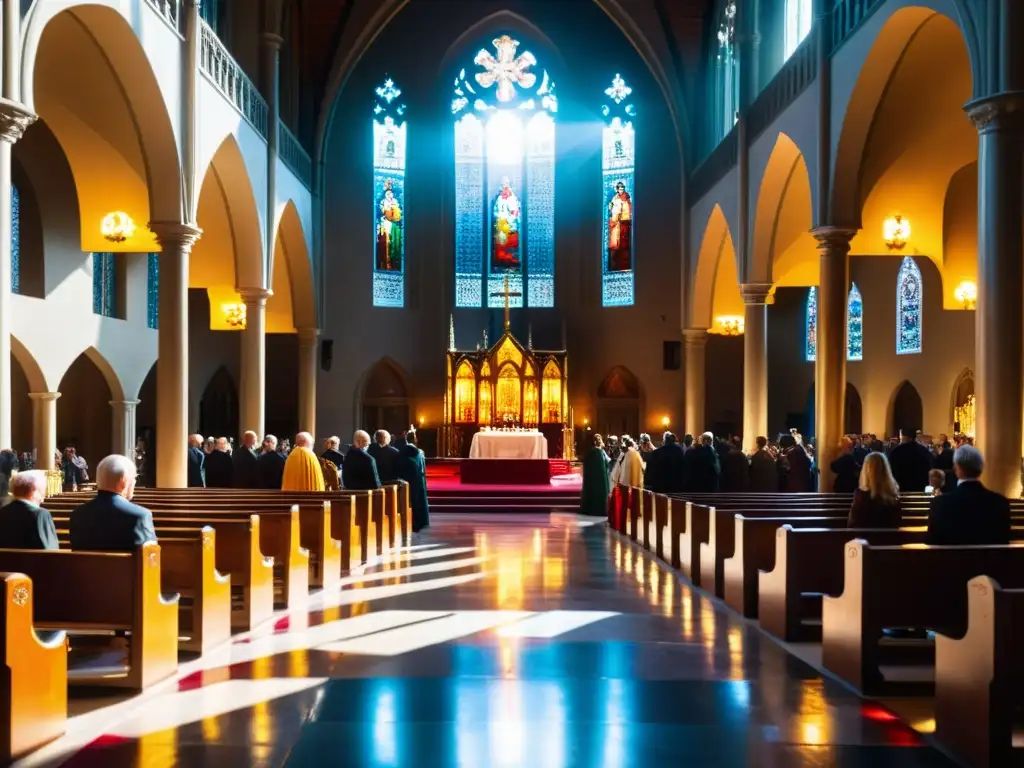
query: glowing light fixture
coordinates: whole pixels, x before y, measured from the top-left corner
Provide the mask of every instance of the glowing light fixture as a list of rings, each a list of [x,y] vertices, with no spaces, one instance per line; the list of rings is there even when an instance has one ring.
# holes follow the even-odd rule
[[[715,317],[715,326],[711,332],[721,335],[732,336],[742,335],[744,332],[744,320],[743,316],[737,315],[723,315]]]
[[[967,280],[963,280],[955,289],[954,294],[957,301],[961,304],[964,309],[972,310],[976,309],[977,297],[977,286],[974,282]]]
[[[424,426],[426,420],[424,416],[420,416],[418,420],[419,426],[422,427]]]
[[[247,322],[247,312],[245,303],[236,303],[232,304],[225,304],[221,306],[224,313],[225,321],[231,328],[238,329],[245,329]]]
[[[126,213],[122,211],[113,211],[104,216],[101,222],[100,230],[103,237],[107,240],[111,242],[119,243],[123,242],[132,236],[136,230],[136,226],[132,218]]]
[[[668,416],[664,416],[666,417],[663,417],[661,422],[664,427],[668,427],[670,424],[670,419]]]
[[[883,238],[889,250],[898,252],[903,250],[910,238],[911,232],[911,227],[908,220],[898,214],[885,220],[883,224]]]

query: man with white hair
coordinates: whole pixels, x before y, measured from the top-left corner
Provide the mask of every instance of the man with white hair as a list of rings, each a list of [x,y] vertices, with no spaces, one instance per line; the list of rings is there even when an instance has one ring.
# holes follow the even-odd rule
[[[151,511],[130,502],[135,489],[136,471],[134,463],[123,455],[112,455],[102,459],[97,468],[97,492],[96,497],[72,511],[69,525],[72,550],[110,551],[114,552],[123,551],[130,552],[147,542],[156,540]]]
[[[370,490],[382,487],[375,460],[367,451],[371,439],[367,432],[359,430],[354,433],[352,446],[347,453],[342,470],[342,484],[344,488],[351,490]]]
[[[928,543],[935,545],[1004,545],[1009,543],[1011,524],[1009,501],[1000,494],[984,487],[980,479],[984,468],[984,460],[981,451],[973,446],[965,444],[957,448],[953,457],[953,468],[958,480],[956,489],[931,499],[928,526]]]
[[[398,450],[391,445],[391,435],[385,430],[378,430],[375,434],[375,443],[368,448],[369,455],[373,457],[376,464],[379,477],[382,483],[392,482],[397,480],[395,464],[399,456]]]
[[[205,459],[206,455],[203,449],[204,441],[203,436],[198,434],[191,434],[188,439],[188,454],[187,477],[189,487],[205,487]]]
[[[325,451],[321,454],[321,458],[331,462],[340,470],[343,465],[344,459],[344,455],[339,451],[340,443],[340,438],[336,436],[331,436],[325,440]]]
[[[232,487],[243,489],[252,489],[260,487],[257,469],[257,446],[258,435],[250,429],[243,434],[241,444],[234,452],[232,456]]]
[[[58,540],[53,520],[49,511],[40,506],[45,498],[47,482],[45,472],[41,470],[31,470],[14,475],[10,482],[10,492],[14,499],[0,510],[0,548],[48,550],[58,550]]]

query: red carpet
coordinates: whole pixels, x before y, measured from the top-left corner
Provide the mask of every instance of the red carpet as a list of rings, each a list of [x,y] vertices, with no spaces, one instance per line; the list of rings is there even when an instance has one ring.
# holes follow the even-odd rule
[[[427,464],[427,490],[431,510],[441,512],[545,513],[550,512],[575,512],[579,507],[581,488],[581,475],[572,473],[571,463],[565,461],[493,460],[433,460]],[[520,475],[510,482],[509,472],[493,471],[506,464],[535,464],[539,482],[523,482],[530,479]],[[469,464],[480,465],[485,474],[481,479],[490,479],[495,482],[464,482],[461,471]],[[543,477],[553,471],[559,472],[553,481],[543,482]]]

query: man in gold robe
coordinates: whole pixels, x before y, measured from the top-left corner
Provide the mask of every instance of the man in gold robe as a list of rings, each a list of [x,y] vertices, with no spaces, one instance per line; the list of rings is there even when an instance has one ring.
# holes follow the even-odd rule
[[[307,432],[301,432],[296,435],[293,449],[289,455],[285,464],[281,489],[287,491],[325,491],[325,482],[319,459],[312,450],[315,443],[312,435]]]

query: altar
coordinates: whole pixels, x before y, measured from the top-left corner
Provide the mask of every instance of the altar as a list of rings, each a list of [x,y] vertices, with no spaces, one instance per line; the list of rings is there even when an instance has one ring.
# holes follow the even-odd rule
[[[538,431],[512,431],[489,430],[478,432],[472,436],[469,459],[548,459],[548,442],[544,435]]]

